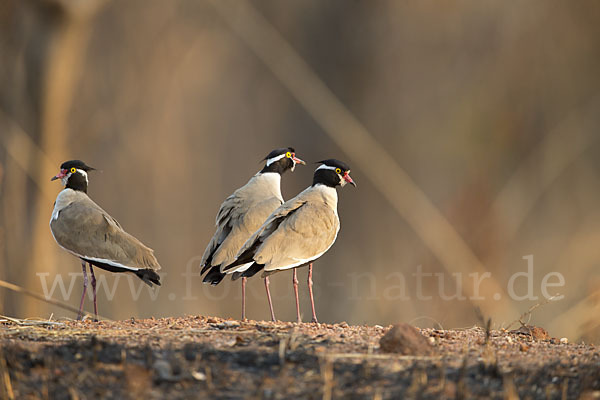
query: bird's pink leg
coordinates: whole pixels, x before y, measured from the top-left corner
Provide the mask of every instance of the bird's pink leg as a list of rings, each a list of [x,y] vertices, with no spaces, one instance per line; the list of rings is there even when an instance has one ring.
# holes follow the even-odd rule
[[[83,291],[80,303],[78,318],[76,319],[81,320],[82,320],[83,316],[83,308],[84,300],[88,284],[88,281],[86,269],[86,262],[82,260],[83,280]]]
[[[267,297],[269,305],[271,316],[272,321],[274,322],[276,321],[273,308],[271,296],[269,288],[269,279],[270,278],[266,277],[264,279],[266,291],[267,293]]]
[[[94,318],[94,322],[98,322],[97,302],[96,291],[96,281],[92,265],[90,264],[91,281],[93,292],[93,296],[94,312],[95,316]]]
[[[245,311],[245,301],[246,289],[246,285],[247,277],[242,277],[241,287],[242,293],[242,305],[241,320],[244,321],[246,320]]]
[[[307,279],[310,298],[312,311],[312,321],[310,322],[317,323],[318,323],[318,321],[316,315],[314,302],[312,286],[313,286],[312,275],[312,269],[313,265],[311,262],[309,265],[308,279]]]
[[[295,295],[296,306],[297,316],[297,323],[301,323],[302,322],[300,314],[299,302],[298,289],[297,268],[293,268],[293,277],[292,281]]]

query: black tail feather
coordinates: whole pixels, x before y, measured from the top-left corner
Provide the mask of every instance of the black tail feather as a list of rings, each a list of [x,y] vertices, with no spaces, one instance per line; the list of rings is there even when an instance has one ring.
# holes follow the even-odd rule
[[[247,260],[239,258],[237,258],[234,262],[228,265],[223,268],[223,271],[226,271],[238,266],[241,265],[245,264],[252,261],[252,259],[251,258]]]
[[[249,263],[249,262],[253,262],[253,258],[256,250],[263,242],[257,239],[254,244],[248,249],[238,256],[234,262],[224,267],[222,271],[226,271],[237,266]]]
[[[201,275],[208,271],[212,266],[213,268],[212,261],[214,253],[214,249],[213,251],[207,259],[203,265],[201,265],[202,269],[201,270]]]
[[[245,271],[243,272],[242,276],[245,277],[251,277],[253,276],[264,268],[264,264],[261,264],[255,263]]]
[[[161,286],[160,277],[157,272],[151,269],[142,269],[144,270],[139,270],[135,271],[135,274],[147,284],[152,288],[152,284],[157,284],[155,285]]]
[[[238,279],[242,276],[243,272],[234,272],[232,275],[231,280],[234,281]]]
[[[264,268],[264,264],[253,263],[249,268],[244,271],[238,272],[234,272],[232,276],[232,280],[236,280],[240,278],[241,277],[251,277],[255,275],[257,273]]]
[[[225,276],[225,274],[221,273],[220,270],[219,266],[212,266],[212,267],[203,279],[204,284],[205,283],[209,283],[213,286],[218,284],[222,281]]]
[[[202,275],[208,270],[212,267],[213,267],[213,266],[209,264],[211,263],[207,263],[203,266],[202,267],[201,272],[200,274]]]
[[[134,270],[126,268],[119,267],[103,262],[95,260],[90,260],[82,257],[81,260],[85,261],[92,265],[110,272],[120,273],[131,272],[133,273],[141,279],[152,288],[153,283],[159,286],[161,285],[160,281],[160,277],[156,271],[152,269],[146,269]]]

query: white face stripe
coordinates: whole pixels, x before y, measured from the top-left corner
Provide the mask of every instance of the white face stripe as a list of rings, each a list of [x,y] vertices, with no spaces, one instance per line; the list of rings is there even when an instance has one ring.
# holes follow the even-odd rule
[[[328,165],[323,164],[319,166],[316,170],[324,169],[333,170],[335,171],[337,168],[332,166],[328,166]]]
[[[286,154],[281,154],[281,155],[271,158],[267,160],[266,165],[267,167],[271,165],[271,164],[280,160],[285,157],[286,157]]]
[[[85,177],[86,181],[86,183],[89,183],[88,178],[88,176],[87,172],[81,169],[77,169],[77,172],[81,174]]]

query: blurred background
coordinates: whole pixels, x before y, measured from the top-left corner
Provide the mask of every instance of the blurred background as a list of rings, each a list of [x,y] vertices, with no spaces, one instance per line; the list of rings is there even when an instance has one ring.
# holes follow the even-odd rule
[[[323,1],[59,0],[1,0],[0,11],[0,279],[43,293],[77,307],[82,285],[80,262],[56,246],[47,226],[60,183],[49,181],[64,160],[78,158],[102,171],[91,174],[89,195],[129,231],[155,250],[162,267],[163,287],[148,291],[138,280],[98,271],[111,293],[99,288],[99,312],[110,319],[197,314],[239,318],[239,283],[226,280],[217,287],[202,285],[197,263],[214,231],[214,218],[221,202],[262,167],[260,160],[273,148],[293,145],[302,159],[312,162],[333,156],[349,163],[358,186],[339,189],[340,234],[334,247],[314,264],[316,308],[320,321],[387,325],[401,320],[425,327],[461,328],[480,323],[475,307],[497,327],[505,327],[537,304],[529,322],[545,327],[554,336],[596,342],[600,339],[600,131],[600,2],[518,1]],[[76,317],[69,312],[0,287],[0,313],[18,317]],[[295,320],[290,271],[271,278],[276,314],[281,320]],[[282,193],[287,200],[311,183],[313,163],[283,176]],[[248,316],[253,319],[269,318],[261,278],[249,280]],[[307,322],[310,318],[305,269],[300,270],[302,311]],[[565,285],[541,289],[548,273],[561,273]],[[560,284],[560,275],[553,274],[545,282]],[[546,303],[547,294],[565,296]],[[515,296],[509,296],[509,282],[513,279]],[[478,291],[472,282],[482,277]],[[65,284],[63,296],[57,278]]]

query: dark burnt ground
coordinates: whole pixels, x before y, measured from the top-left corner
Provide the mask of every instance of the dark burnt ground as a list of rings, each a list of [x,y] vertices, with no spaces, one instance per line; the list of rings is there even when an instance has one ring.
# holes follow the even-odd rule
[[[279,323],[253,321],[243,322],[202,317],[187,317],[94,323],[65,321],[58,325],[25,326],[9,322],[0,325],[0,397],[20,399],[47,398],[51,399],[130,398],[163,399],[194,398],[237,399],[241,398],[292,399],[298,398],[377,399],[418,398],[512,398],[555,399],[594,396],[600,392],[600,351],[592,345],[561,343],[558,339],[535,340],[529,335],[492,330],[489,344],[485,343],[485,331],[480,328],[444,331],[427,329],[421,331],[434,345],[437,355],[430,357],[414,357],[380,353],[378,342],[387,328],[367,326]]]

